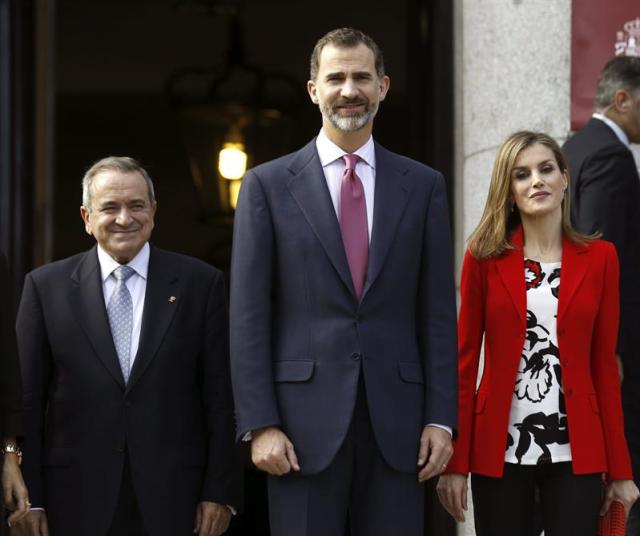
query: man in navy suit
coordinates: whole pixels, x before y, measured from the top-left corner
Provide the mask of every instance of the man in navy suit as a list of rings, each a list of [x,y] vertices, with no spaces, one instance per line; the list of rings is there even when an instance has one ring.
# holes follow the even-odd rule
[[[640,179],[633,155],[629,147],[629,143],[640,143],[640,57],[615,57],[606,64],[599,76],[594,113],[588,123],[566,142],[563,148],[568,159],[571,182],[572,221],[578,231],[589,234],[600,231],[604,239],[614,243],[620,260],[620,296],[621,300],[620,331],[617,351],[622,364],[624,378],[622,388],[625,430],[632,459],[635,482],[640,486],[640,349],[640,207]],[[640,503],[635,504],[630,517],[628,535],[640,535]]]
[[[196,259],[150,246],[156,206],[154,187],[147,173],[133,158],[111,156],[94,164],[84,176],[81,214],[87,231],[98,243],[89,251],[40,267],[27,275],[17,319],[18,349],[23,370],[25,411],[24,472],[34,508],[19,526],[18,533],[33,536],[184,536],[217,536],[226,530],[231,514],[228,505],[238,506],[238,488],[235,465],[233,409],[228,364],[227,316],[222,272]]]
[[[456,312],[449,225],[445,184],[440,172],[387,150],[372,140],[373,119],[389,88],[380,49],[371,38],[356,30],[345,28],[332,31],[318,41],[312,55],[308,93],[323,115],[321,133],[301,150],[250,170],[246,175],[236,211],[231,280],[231,365],[238,426],[237,439],[250,440],[253,463],[269,474],[270,522],[273,536],[342,536],[349,517],[353,536],[420,535],[423,530],[423,487],[421,482],[442,472],[452,452],[451,441],[457,418]]]

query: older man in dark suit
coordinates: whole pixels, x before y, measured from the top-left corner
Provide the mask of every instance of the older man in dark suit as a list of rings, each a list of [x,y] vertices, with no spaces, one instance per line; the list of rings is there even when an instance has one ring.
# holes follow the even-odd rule
[[[329,33],[317,43],[312,56],[308,93],[322,113],[322,131],[302,150],[252,169],[245,177],[235,218],[231,303],[232,377],[238,417],[238,437],[251,441],[252,458],[258,467],[269,473],[270,522],[273,536],[342,536],[348,515],[353,536],[419,536],[423,529],[423,480],[442,472],[452,452],[451,434],[456,425],[457,376],[455,299],[446,194],[443,176],[429,167],[393,153],[372,141],[373,118],[389,87],[380,50],[370,37],[347,27]]]
[[[599,76],[594,115],[587,124],[565,143],[564,150],[568,158],[571,183],[572,218],[576,228],[583,233],[601,232],[604,238],[615,244],[620,261],[620,286],[621,310],[618,352],[623,367],[623,407],[625,415],[625,428],[632,459],[636,483],[640,485],[640,371],[640,181],[633,155],[629,148],[629,143],[640,143],[640,57],[616,57],[608,62]],[[635,536],[640,533],[640,503],[633,507],[629,533]]]
[[[23,368],[26,422],[24,471],[34,507],[22,527],[27,534],[63,536],[154,536],[219,535],[226,530],[231,514],[228,505],[237,505],[237,486],[234,456],[232,400],[228,370],[226,307],[222,273],[201,261],[152,247],[148,242],[153,228],[156,205],[152,182],[144,169],[132,158],[110,157],[97,162],[84,176],[81,213],[87,233],[94,236],[98,244],[88,251],[40,268],[27,275],[17,320],[19,354]]]
[[[8,523],[16,522],[26,515],[30,506],[28,495],[20,469],[22,454],[17,438],[21,436],[23,427],[21,376],[16,348],[13,310],[9,285],[10,279],[5,255],[0,251],[0,415],[0,436],[2,440],[0,457],[2,472],[3,508],[0,508],[0,515],[6,510],[8,514]],[[0,517],[0,535],[5,534],[5,525]]]

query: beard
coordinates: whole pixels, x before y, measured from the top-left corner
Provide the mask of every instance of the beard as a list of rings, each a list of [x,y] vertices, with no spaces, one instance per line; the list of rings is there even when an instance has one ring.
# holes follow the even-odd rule
[[[338,130],[345,132],[354,132],[363,128],[374,118],[378,111],[379,103],[372,104],[367,101],[355,101],[348,103],[353,104],[357,103],[365,105],[364,111],[345,116],[340,114],[336,108],[326,103],[320,103],[320,110],[323,117],[330,122],[332,126]]]

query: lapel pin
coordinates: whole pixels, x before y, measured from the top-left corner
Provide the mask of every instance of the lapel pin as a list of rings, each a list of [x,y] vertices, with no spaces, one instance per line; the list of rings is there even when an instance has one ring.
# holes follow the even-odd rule
[[[168,298],[168,302],[170,303],[174,303],[177,299],[176,296],[172,295]]]

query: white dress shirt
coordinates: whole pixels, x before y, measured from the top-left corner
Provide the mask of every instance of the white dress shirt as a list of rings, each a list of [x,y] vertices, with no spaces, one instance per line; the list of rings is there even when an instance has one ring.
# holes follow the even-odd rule
[[[340,211],[340,197],[342,177],[345,169],[345,162],[341,159],[347,153],[331,141],[322,128],[316,139],[316,147],[336,214],[339,219]],[[355,170],[363,185],[367,215],[369,243],[371,241],[375,188],[375,152],[373,138],[370,136],[363,146],[352,153],[360,157],[357,162]]]
[[[134,269],[135,273],[127,279],[126,285],[131,295],[133,308],[133,318],[130,359],[130,364],[132,368],[139,345],[146,289],[150,252],[150,245],[146,242],[141,250],[127,265]],[[112,273],[120,264],[98,245],[97,249],[103,285],[103,291],[106,307],[116,287],[116,280]]]
[[[630,148],[630,143],[629,139],[627,135],[624,131],[617,123],[606,116],[602,114],[598,113],[593,113],[592,117],[602,121],[610,127],[618,138],[626,147]]]

